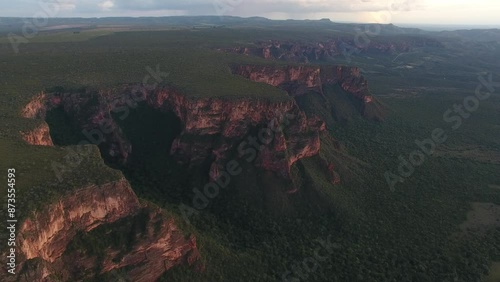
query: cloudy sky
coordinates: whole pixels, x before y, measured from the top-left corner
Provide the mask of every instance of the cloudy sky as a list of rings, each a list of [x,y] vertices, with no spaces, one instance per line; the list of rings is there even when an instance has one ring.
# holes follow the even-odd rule
[[[500,0],[0,0],[0,16],[37,17],[48,13],[56,17],[96,17],[119,16],[160,16],[183,15],[212,15],[261,16],[273,19],[312,19],[329,18],[333,21],[400,23],[438,24],[485,25],[500,25]]]

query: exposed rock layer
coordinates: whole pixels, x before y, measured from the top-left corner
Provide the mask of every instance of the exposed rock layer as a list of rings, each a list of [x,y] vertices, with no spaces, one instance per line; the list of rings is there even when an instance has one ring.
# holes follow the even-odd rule
[[[324,109],[328,114],[320,116],[323,120],[327,121],[332,118],[333,113],[338,112],[342,106],[335,99],[331,99],[332,93],[324,93],[325,86],[331,86],[338,85],[341,93],[334,94],[342,96],[344,100],[350,100],[350,106],[367,119],[378,120],[382,120],[384,115],[383,107],[374,98],[369,90],[367,81],[361,74],[359,68],[355,67],[341,66],[273,66],[251,65],[238,65],[232,67],[233,73],[247,78],[253,81],[269,84],[283,89],[296,99],[300,100],[306,95],[317,95],[316,100],[321,102],[310,107],[319,112],[319,107]]]
[[[294,66],[282,67],[249,65],[241,65],[233,67],[233,73],[240,75],[254,81],[266,83],[274,86],[278,86],[283,88],[289,92],[291,96],[297,96],[311,91],[322,92],[322,86],[326,84],[334,84],[339,83],[342,89],[368,104],[372,99],[366,79],[361,74],[359,68],[355,67],[339,66],[330,66],[326,67],[312,66]],[[299,89],[303,91],[296,91]]]
[[[49,206],[47,210],[37,212],[33,217],[26,219],[20,230],[22,237],[21,249],[28,259],[39,257],[49,262],[52,262],[61,256],[65,248],[76,232],[81,231],[87,232],[100,225],[113,222],[121,218],[136,212],[139,207],[139,202],[126,180],[122,179],[120,181],[99,186],[97,185],[77,190],[66,196],[61,198],[58,202]]]
[[[411,52],[414,48],[427,47],[443,47],[439,41],[428,38],[406,38],[406,40],[391,41],[387,40],[380,42],[371,39],[367,36],[363,37],[338,38],[319,42],[310,42],[286,40],[283,41],[279,40],[259,41],[255,43],[255,47],[241,47],[225,49],[223,50],[240,54],[257,56],[267,59],[273,59],[294,62],[322,62],[334,60],[335,57],[343,57],[347,59],[351,56],[355,56],[361,52],[376,53],[398,53]]]
[[[200,257],[196,247],[196,242],[193,236],[186,238],[177,227],[173,219],[165,217],[159,208],[142,206],[125,178],[115,182],[78,189],[61,198],[56,202],[37,212],[23,222],[19,231],[18,240],[20,255],[18,278],[22,281],[52,281],[55,275],[66,282],[92,278],[85,275],[104,274],[117,269],[131,281],[156,281],[165,271],[178,264],[192,265],[198,262]],[[93,230],[116,224],[125,225],[131,221],[129,230],[119,230],[129,235],[128,246],[118,244],[118,249],[127,250],[123,253],[109,245],[103,258],[92,255],[87,251],[74,251],[66,249],[78,233],[94,237]],[[78,271],[82,269],[101,269],[96,273]],[[135,232],[137,222],[144,226],[139,232]],[[105,240],[105,238],[95,238],[99,240]]]
[[[200,261],[200,256],[196,244],[196,238],[192,235],[187,237],[178,228],[172,218],[166,218],[159,208],[144,206],[134,214],[107,226],[101,226],[95,230],[80,236],[78,244],[74,244],[56,262],[52,264],[51,268],[58,271],[58,275],[67,277],[66,281],[71,280],[81,281],[90,279],[96,274],[104,281],[130,281],[151,282],[155,281],[167,271],[176,265],[194,266],[196,271],[203,271],[204,267]],[[103,250],[95,250],[95,238],[108,242]],[[117,238],[124,238],[125,245],[116,243]],[[82,269],[93,270],[93,272],[83,272]],[[74,247],[79,244],[78,249]]]
[[[82,143],[93,143],[99,145],[106,156],[115,161],[125,163],[132,150],[132,146],[112,117],[113,113],[121,119],[126,119],[130,110],[136,107],[138,102],[144,102],[152,108],[165,112],[173,112],[181,122],[182,132],[175,139],[170,149],[171,154],[178,162],[194,166],[209,162],[211,179],[216,179],[228,158],[243,153],[238,148],[246,137],[254,137],[267,146],[259,147],[256,164],[267,170],[278,173],[285,177],[289,176],[290,168],[297,160],[318,154],[320,148],[319,133],[325,129],[324,123],[315,116],[300,109],[294,99],[283,99],[276,101],[269,99],[254,99],[248,98],[232,99],[200,97],[196,98],[189,97],[172,87],[162,87],[151,89],[135,85],[126,85],[118,89],[89,91],[78,93],[40,93],[22,111],[23,116],[30,118],[44,118],[47,111],[59,107],[69,116],[87,139]],[[378,107],[368,88],[367,82],[357,67],[333,66],[293,66],[283,67],[244,65],[232,66],[233,73],[246,77],[256,82],[266,83],[286,90],[291,97],[297,98],[304,95],[318,95],[324,102],[325,111],[333,112],[336,105],[323,93],[323,88],[328,85],[339,85],[342,90],[355,101],[356,109],[368,118],[381,119],[380,114],[369,114]],[[273,130],[270,139],[259,133],[268,131],[274,125],[285,130]],[[46,139],[30,137],[27,142],[40,143]],[[329,117],[320,116],[323,121]]]
[[[219,169],[231,154],[235,154],[237,148],[245,137],[252,134],[262,143],[267,143],[266,150],[257,156],[256,163],[267,170],[275,172],[287,177],[292,164],[301,158],[317,154],[319,150],[319,133],[325,129],[324,124],[319,119],[308,118],[298,107],[293,99],[283,99],[279,101],[246,98],[242,99],[206,98],[188,98],[174,88],[168,87],[152,89],[130,86],[125,86],[117,91],[101,91],[77,94],[63,93],[40,94],[22,110],[25,117],[36,117],[43,118],[48,110],[60,107],[70,116],[90,142],[101,146],[110,157],[122,162],[126,162],[132,147],[112,117],[112,113],[119,115],[121,119],[126,119],[128,111],[137,106],[137,102],[146,102],[150,107],[166,112],[172,111],[181,121],[183,131],[175,139],[171,148],[171,155],[180,162],[194,166],[199,165],[208,159],[212,159],[210,176],[217,177]],[[274,130],[270,140],[258,135],[260,129],[266,130],[271,127],[277,128],[286,127],[286,137],[283,130]]]
[[[46,122],[41,122],[41,124],[33,129],[33,130],[22,132],[21,133],[23,140],[32,145],[49,146],[53,146],[53,142],[50,135],[50,131],[49,127]]]

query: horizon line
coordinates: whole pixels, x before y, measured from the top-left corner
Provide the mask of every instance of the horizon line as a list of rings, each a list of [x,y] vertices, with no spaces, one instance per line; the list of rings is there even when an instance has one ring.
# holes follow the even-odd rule
[[[412,25],[421,26],[468,26],[476,26],[491,27],[500,28],[500,24],[489,24],[479,23],[475,24],[471,23],[467,24],[459,23],[413,23],[397,22],[383,23],[369,22],[343,21],[333,21],[329,18],[313,19],[295,19],[291,18],[287,19],[274,19],[261,16],[251,16],[245,17],[241,16],[223,15],[222,16],[216,15],[168,15],[164,16],[58,16],[50,17],[50,19],[96,19],[129,18],[133,19],[144,18],[194,18],[199,17],[230,18],[250,19],[257,18],[263,19],[271,21],[323,21],[327,20],[332,23],[353,24],[366,24],[397,25],[414,26]],[[0,15],[0,18],[19,19],[32,19],[36,17],[9,16],[4,16]]]

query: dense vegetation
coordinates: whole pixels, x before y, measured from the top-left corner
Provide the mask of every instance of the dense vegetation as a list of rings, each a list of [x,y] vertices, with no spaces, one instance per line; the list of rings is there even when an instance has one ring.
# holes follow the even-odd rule
[[[482,49],[482,45],[463,46],[452,39],[443,39],[447,49],[423,48],[394,60],[395,54],[356,54],[348,61],[341,56],[337,61],[362,67],[374,95],[392,110],[385,121],[379,124],[358,117],[346,106],[343,115],[349,116],[349,123],[329,120],[330,134],[346,149],[336,149],[330,137],[324,135],[321,156],[334,162],[342,178],[341,184],[333,186],[325,176],[317,157],[302,160],[294,166],[294,180],[305,191],[302,196],[283,199],[283,193],[271,189],[291,184],[255,169],[252,165],[212,202],[209,207],[191,218],[191,225],[185,224],[177,204],[192,199],[191,190],[184,188],[207,181],[202,171],[189,171],[168,157],[168,145],[179,131],[177,118],[139,107],[120,125],[135,147],[130,166],[107,164],[122,171],[140,198],[152,202],[168,211],[186,231],[194,233],[207,271],[198,273],[187,267],[174,268],[163,276],[161,281],[277,281],[289,270],[292,277],[304,281],[480,281],[488,272],[491,262],[500,260],[500,229],[464,233],[458,226],[464,221],[471,202],[489,202],[500,205],[500,190],[490,186],[500,184],[500,165],[477,156],[445,155],[437,153],[431,156],[391,192],[383,175],[388,170],[396,172],[400,155],[407,156],[416,149],[415,141],[431,137],[432,130],[439,127],[446,130],[449,139],[437,151],[479,147],[481,152],[498,152],[500,148],[500,97],[496,92],[456,131],[443,121],[443,112],[475,91],[478,73],[499,73],[500,67],[491,62],[500,54],[500,49]],[[44,148],[25,145],[20,142],[18,131],[36,127],[37,122],[19,118],[19,111],[35,93],[56,86],[102,88],[119,88],[121,84],[141,82],[147,73],[146,66],[170,73],[162,83],[174,85],[192,97],[199,96],[264,99],[290,99],[283,92],[266,85],[254,83],[230,74],[228,63],[284,64],[255,58],[222,53],[213,48],[251,44],[257,39],[296,38],[307,40],[329,38],[337,33],[310,28],[287,30],[274,30],[219,28],[215,29],[117,32],[93,38],[87,34],[49,34],[23,46],[22,53],[13,56],[7,43],[0,48],[0,62],[6,71],[0,78],[2,93],[0,108],[0,134],[1,166],[15,167],[20,172],[19,181],[22,217],[74,187],[119,178],[122,174],[104,165],[95,146],[92,155],[59,182],[51,170],[52,161],[64,163],[68,153],[81,138],[62,112],[49,112],[47,119],[55,142],[66,147]],[[118,232],[107,233],[103,228],[87,236],[80,234],[70,247],[99,253],[108,241],[126,248],[126,238]],[[318,246],[327,257],[316,265],[311,261]],[[373,40],[405,40],[403,36],[384,35]],[[295,207],[284,213],[277,208],[278,204]],[[330,97],[339,103],[348,103],[339,96]],[[301,101],[309,106],[319,101]],[[321,245],[330,239],[328,249]],[[314,113],[314,106],[305,112]]]

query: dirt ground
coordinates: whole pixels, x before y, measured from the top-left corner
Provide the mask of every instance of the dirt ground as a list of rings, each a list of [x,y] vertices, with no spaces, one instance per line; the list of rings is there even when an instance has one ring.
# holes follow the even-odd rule
[[[472,210],[467,214],[467,220],[459,226],[464,231],[485,231],[492,228],[500,227],[500,206],[492,203],[484,203],[476,202],[471,205]]]
[[[493,262],[491,267],[490,268],[490,273],[484,280],[484,282],[500,282],[500,262]]]

